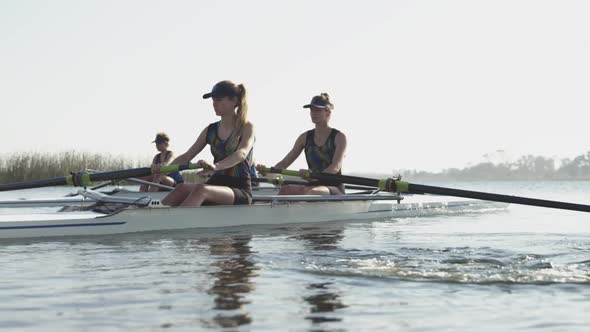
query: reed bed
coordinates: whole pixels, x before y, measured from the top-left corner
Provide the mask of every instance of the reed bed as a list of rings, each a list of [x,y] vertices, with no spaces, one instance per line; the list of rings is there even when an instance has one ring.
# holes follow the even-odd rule
[[[17,153],[0,155],[0,183],[8,183],[35,180],[59,177],[67,175],[71,172],[76,172],[90,169],[104,171],[120,170],[124,169],[140,167],[148,167],[151,163],[151,159],[147,159],[142,161],[132,160],[128,158],[113,155],[73,151],[65,151],[67,152],[47,153],[41,153],[37,152],[27,153]],[[186,182],[195,182],[200,183],[204,181],[202,177],[198,176],[195,171],[186,171],[182,173]]]
[[[105,171],[123,169],[136,167],[140,167],[139,163],[125,158],[111,155],[72,151],[67,152],[49,153],[16,153],[0,156],[0,182],[4,183],[35,180],[64,176],[70,173],[90,169]],[[147,162],[140,166],[147,166]]]

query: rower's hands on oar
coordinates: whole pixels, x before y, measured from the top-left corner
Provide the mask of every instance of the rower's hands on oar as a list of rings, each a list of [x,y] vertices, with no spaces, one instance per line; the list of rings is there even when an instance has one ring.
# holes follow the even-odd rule
[[[161,165],[159,164],[152,164],[151,167],[151,173],[154,174],[160,174],[160,169]]]
[[[204,160],[199,160],[197,163],[197,165],[203,169],[197,173],[198,175],[203,176],[208,176],[212,174],[216,171],[217,171],[217,168],[215,164],[211,164]]]
[[[300,169],[299,172],[299,176],[303,179],[310,182],[314,180],[310,177],[310,171],[307,169]]]
[[[266,168],[267,168],[266,166],[261,164],[257,164],[255,167],[257,171],[258,171],[260,175],[265,176],[267,175]]]

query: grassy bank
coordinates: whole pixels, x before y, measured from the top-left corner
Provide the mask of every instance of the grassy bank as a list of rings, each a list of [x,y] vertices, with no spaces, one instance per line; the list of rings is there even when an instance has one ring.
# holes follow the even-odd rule
[[[117,170],[140,167],[148,167],[152,161],[148,159],[144,161],[135,161],[119,156],[115,156],[107,154],[96,154],[83,152],[69,151],[68,152],[50,153],[17,153],[4,155],[0,155],[0,183],[8,183],[43,179],[64,176],[70,173],[90,169],[105,171]],[[182,172],[187,182],[203,182],[194,171],[192,172]]]
[[[5,183],[49,178],[62,176],[66,175],[70,172],[81,171],[87,169],[105,170],[103,171],[139,167],[138,162],[134,162],[123,158],[106,154],[95,154],[82,152],[70,151],[69,152],[51,153],[17,153],[0,156],[0,182]]]

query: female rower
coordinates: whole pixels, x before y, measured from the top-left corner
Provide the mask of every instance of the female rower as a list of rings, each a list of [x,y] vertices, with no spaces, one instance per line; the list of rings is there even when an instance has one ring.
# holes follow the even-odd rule
[[[346,137],[343,133],[329,126],[329,121],[334,107],[327,93],[323,93],[312,98],[311,103],[303,106],[310,109],[311,120],[315,124],[315,128],[301,134],[297,139],[291,151],[278,163],[273,167],[283,169],[289,167],[299,156],[304,150],[308,168],[307,170],[299,170],[302,175],[308,172],[316,173],[320,172],[334,174],[341,174],[342,163],[347,144]],[[340,183],[330,183],[322,181],[311,180],[307,185],[286,185],[281,187],[279,195],[295,195],[316,194],[323,195],[339,195],[344,194],[344,186]],[[263,165],[258,165],[258,170],[262,171]]]
[[[222,81],[214,85],[212,91],[203,95],[203,100],[212,97],[215,114],[221,117],[220,121],[208,125],[200,134],[189,150],[175,159],[171,164],[184,164],[189,162],[194,158],[209,144],[214,158],[213,165],[201,159],[198,163],[205,167],[198,174],[211,176],[205,184],[182,184],[175,187],[173,191],[162,200],[163,204],[171,206],[200,206],[204,203],[211,205],[251,204],[252,198],[250,173],[254,138],[254,128],[251,122],[247,121],[247,111],[248,113],[246,90],[242,84],[237,85],[230,81]],[[155,167],[154,172],[159,172],[159,168]]]
[[[152,164],[155,165],[164,166],[168,165],[174,156],[174,153],[168,149],[170,139],[166,133],[161,132],[156,135],[155,141],[151,142],[156,144],[156,149],[160,152],[153,157]],[[168,175],[162,174],[156,174],[148,176],[142,178],[142,180],[154,183],[173,187],[184,182],[183,178],[179,171]],[[140,191],[144,192],[149,191],[157,191],[160,189],[156,186],[151,186],[143,183],[140,187]]]

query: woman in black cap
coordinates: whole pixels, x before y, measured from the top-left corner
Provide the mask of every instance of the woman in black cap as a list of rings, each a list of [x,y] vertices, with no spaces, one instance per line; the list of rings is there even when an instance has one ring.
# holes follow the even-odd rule
[[[173,151],[168,150],[170,139],[166,133],[161,132],[156,135],[155,141],[151,142],[156,144],[156,149],[160,152],[155,155],[152,161],[152,165],[167,166],[174,157]],[[176,172],[167,175],[161,174],[156,174],[142,178],[143,180],[174,187],[175,185],[185,182],[180,172]],[[160,189],[156,186],[150,186],[143,183],[140,187],[140,191],[144,192],[149,191],[157,191]]]
[[[303,169],[299,171],[303,177],[307,172],[320,173],[341,174],[342,163],[347,144],[346,137],[343,133],[329,126],[329,122],[334,106],[331,102],[328,93],[323,93],[312,98],[311,103],[303,106],[310,109],[311,120],[315,124],[315,128],[301,134],[297,139],[291,151],[278,163],[273,167],[282,169],[287,168],[298,158],[302,151],[305,153],[308,169]],[[322,195],[339,195],[344,194],[344,184],[312,180],[307,185],[286,185],[281,187],[279,195],[305,195],[309,194]],[[257,165],[258,170],[261,172],[265,165]]]
[[[209,144],[214,158],[213,164],[200,159],[199,163],[204,167],[198,174],[211,176],[205,184],[180,184],[168,195],[162,200],[163,204],[171,206],[200,206],[204,204],[212,205],[251,204],[252,199],[251,182],[251,164],[254,139],[254,127],[247,119],[248,110],[246,90],[243,84],[237,85],[230,81],[221,81],[214,86],[211,92],[203,95],[203,99],[212,98],[216,115],[220,116],[221,120],[211,124],[204,128],[193,145],[183,154],[177,157],[171,164],[184,164],[189,162],[194,158]],[[159,172],[159,168],[154,166],[154,172]]]

